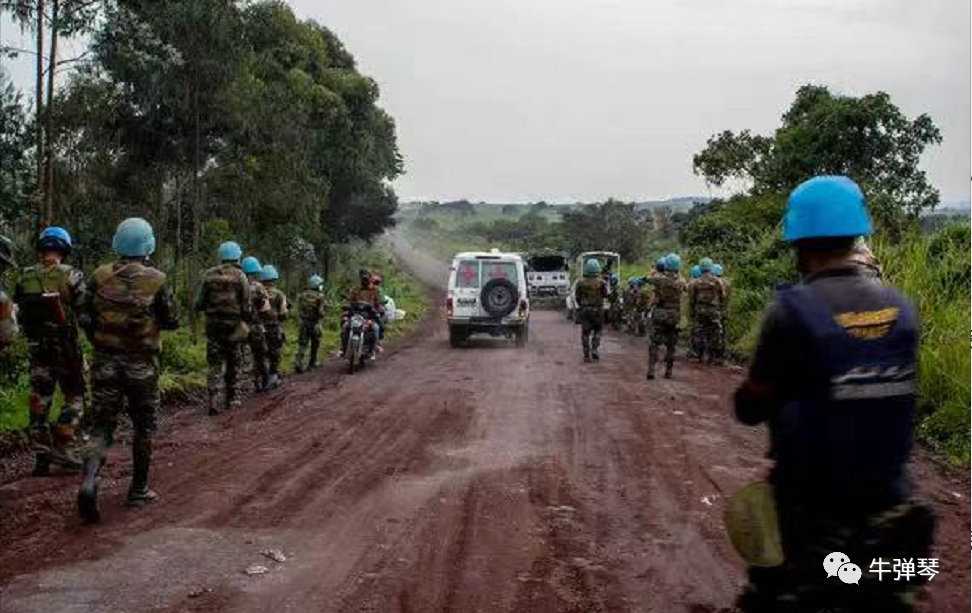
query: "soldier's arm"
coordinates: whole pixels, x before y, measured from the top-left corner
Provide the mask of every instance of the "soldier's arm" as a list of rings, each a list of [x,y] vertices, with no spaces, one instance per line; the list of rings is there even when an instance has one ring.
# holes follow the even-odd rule
[[[278,316],[281,321],[285,321],[289,313],[289,309],[287,297],[282,291],[279,295],[281,304],[280,305],[280,311]]]
[[[172,289],[166,281],[155,295],[153,307],[155,314],[160,326],[164,330],[174,330],[179,328],[178,307]]]
[[[748,425],[756,425],[768,420],[776,413],[786,400],[785,386],[792,370],[800,368],[792,361],[794,333],[783,308],[779,303],[773,303],[767,310],[763,320],[756,352],[747,378],[736,391],[734,397],[735,414],[739,421]]]
[[[88,302],[88,288],[82,271],[73,267],[68,277],[68,285],[71,303],[71,308],[80,313]]]
[[[97,292],[97,284],[93,276],[87,282],[80,306],[77,311],[79,325],[90,341],[94,334],[94,323],[95,319],[94,306],[94,297]]]
[[[239,277],[241,281],[238,288],[238,294],[241,305],[241,314],[245,322],[246,321],[250,321],[253,315],[252,310],[252,297],[249,283],[244,274],[240,272]]]

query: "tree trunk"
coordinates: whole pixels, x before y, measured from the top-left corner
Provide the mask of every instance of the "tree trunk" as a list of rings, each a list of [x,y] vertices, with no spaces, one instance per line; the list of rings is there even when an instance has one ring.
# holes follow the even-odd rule
[[[35,123],[35,140],[36,156],[38,219],[41,230],[50,225],[50,220],[47,216],[43,204],[44,139],[43,108],[44,32],[44,0],[37,0],[36,7],[37,12],[36,23],[36,75],[35,110],[36,114]]]
[[[48,60],[48,65],[47,101],[45,111],[46,135],[46,145],[44,159],[44,176],[43,199],[46,218],[51,222],[54,218],[53,193],[53,161],[54,153],[53,148],[54,134],[53,102],[55,73],[57,65],[57,47],[58,41],[57,20],[59,16],[59,8],[60,0],[52,0],[51,9],[51,29],[50,56]]]

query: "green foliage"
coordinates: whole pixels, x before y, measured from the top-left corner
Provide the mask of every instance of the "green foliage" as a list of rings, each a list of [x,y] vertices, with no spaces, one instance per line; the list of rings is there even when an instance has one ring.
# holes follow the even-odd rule
[[[22,94],[16,89],[5,70],[0,67],[0,226],[11,224],[22,218],[29,208],[33,176],[32,160],[29,152],[30,146],[29,126]]]

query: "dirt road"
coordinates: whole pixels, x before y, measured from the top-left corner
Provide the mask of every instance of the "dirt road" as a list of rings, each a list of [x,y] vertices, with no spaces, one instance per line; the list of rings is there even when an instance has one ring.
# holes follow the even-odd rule
[[[207,419],[199,408],[171,413],[161,426],[153,481],[162,500],[150,509],[134,511],[121,507],[130,468],[124,444],[113,450],[103,490],[104,524],[80,527],[74,517],[75,477],[15,478],[0,487],[0,609],[5,612],[173,611],[665,611],[714,611],[731,603],[743,580],[742,567],[723,534],[721,516],[726,494],[763,474],[764,431],[734,424],[726,399],[739,374],[678,363],[675,380],[644,382],[644,341],[609,334],[598,365],[581,364],[574,327],[553,311],[534,312],[529,347],[520,350],[488,339],[463,349],[449,349],[438,313],[391,355],[355,376],[343,375],[339,363],[288,381],[285,387],[228,415]],[[940,542],[941,573],[932,583],[922,609],[935,612],[968,611],[969,588],[965,533],[969,525],[969,476],[924,459],[915,466],[924,496],[936,502],[943,518]],[[281,549],[287,561],[277,563],[260,554],[268,549]],[[242,571],[255,563],[267,567],[267,574],[248,576]]]

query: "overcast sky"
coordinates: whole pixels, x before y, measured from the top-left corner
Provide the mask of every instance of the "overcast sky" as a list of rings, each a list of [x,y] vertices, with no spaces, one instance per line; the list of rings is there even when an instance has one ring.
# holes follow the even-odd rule
[[[969,0],[544,0],[290,0],[301,16],[313,18],[334,30],[357,58],[361,70],[378,80],[384,105],[396,120],[407,173],[394,184],[402,199],[430,198],[499,201],[585,201],[614,196],[632,200],[707,193],[704,183],[692,174],[691,157],[714,131],[748,128],[765,133],[777,126],[798,85],[809,82],[826,85],[839,92],[855,95],[885,89],[909,117],[927,111],[941,129],[945,141],[925,155],[924,166],[945,200],[969,199],[971,77]]]

